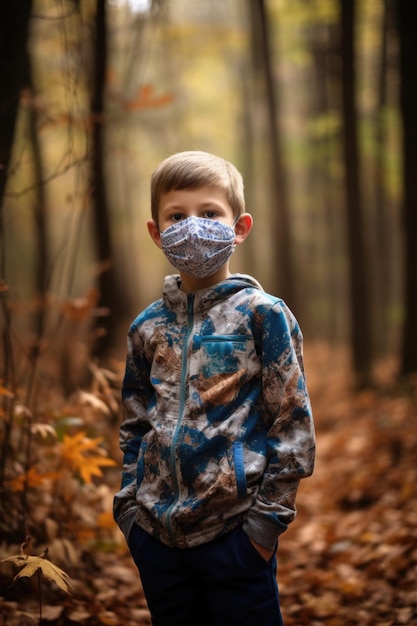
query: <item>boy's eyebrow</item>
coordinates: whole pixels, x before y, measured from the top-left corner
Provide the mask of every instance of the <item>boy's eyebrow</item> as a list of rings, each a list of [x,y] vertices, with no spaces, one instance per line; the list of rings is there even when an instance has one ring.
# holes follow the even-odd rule
[[[200,208],[210,207],[215,206],[219,208],[223,208],[223,205],[214,199],[212,200],[208,200],[204,201],[197,205],[199,209]],[[184,204],[178,202],[174,202],[170,204],[164,206],[163,211],[167,211],[179,209],[183,209],[184,208]]]
[[[222,209],[224,208],[222,204],[219,203],[214,200],[210,201],[211,200],[203,202],[199,205],[197,206],[202,209],[203,209],[207,207],[216,207],[220,209]]]

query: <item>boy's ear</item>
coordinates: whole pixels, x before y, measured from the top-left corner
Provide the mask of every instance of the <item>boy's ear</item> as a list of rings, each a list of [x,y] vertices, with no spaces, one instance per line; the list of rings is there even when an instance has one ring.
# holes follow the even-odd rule
[[[237,245],[243,242],[249,234],[252,228],[253,220],[252,216],[248,213],[243,213],[239,218],[234,227],[236,235],[235,242]]]
[[[155,221],[151,220],[146,223],[148,224],[147,225],[148,231],[152,239],[159,248],[162,249],[162,246],[160,238],[160,232],[158,227]]]

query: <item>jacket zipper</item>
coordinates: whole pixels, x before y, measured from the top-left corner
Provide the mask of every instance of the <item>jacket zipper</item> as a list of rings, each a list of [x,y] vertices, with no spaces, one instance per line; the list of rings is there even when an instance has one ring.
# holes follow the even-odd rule
[[[187,361],[188,348],[193,326],[193,317],[194,295],[190,293],[187,297],[187,331],[184,340],[182,351],[180,389],[180,396],[178,420],[175,428],[172,440],[170,454],[170,469],[174,485],[174,495],[173,500],[167,511],[167,517],[166,522],[167,530],[173,546],[177,545],[175,534],[172,525],[172,517],[173,511],[180,497],[180,482],[178,476],[176,458],[176,450],[178,446],[184,413],[184,409],[186,400],[186,390],[187,372],[188,368]]]

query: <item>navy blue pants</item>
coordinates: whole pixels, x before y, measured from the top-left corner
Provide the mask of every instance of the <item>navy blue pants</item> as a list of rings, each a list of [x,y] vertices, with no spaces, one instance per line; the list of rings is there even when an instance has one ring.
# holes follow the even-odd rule
[[[214,541],[193,548],[183,549],[170,548],[153,538],[135,524],[129,536],[129,547],[140,574],[143,588],[154,626],[283,626],[279,603],[278,589],[276,579],[276,556],[267,563],[251,543],[248,537],[241,527]]]

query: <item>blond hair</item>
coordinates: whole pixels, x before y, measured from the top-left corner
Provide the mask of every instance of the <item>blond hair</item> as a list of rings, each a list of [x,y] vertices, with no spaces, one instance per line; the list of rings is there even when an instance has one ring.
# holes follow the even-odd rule
[[[158,224],[158,213],[160,198],[162,194],[175,190],[196,189],[205,185],[210,185],[225,193],[227,200],[231,207],[235,218],[245,212],[244,186],[242,176],[234,165],[222,158],[203,151],[185,151],[173,155],[162,161],[153,173],[151,179],[151,211],[153,220]]]

